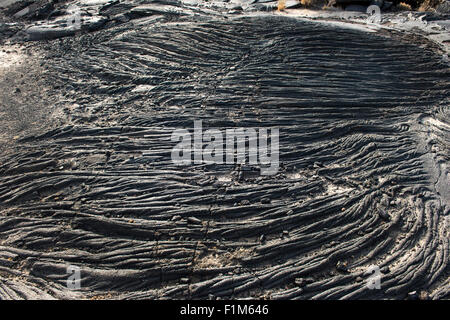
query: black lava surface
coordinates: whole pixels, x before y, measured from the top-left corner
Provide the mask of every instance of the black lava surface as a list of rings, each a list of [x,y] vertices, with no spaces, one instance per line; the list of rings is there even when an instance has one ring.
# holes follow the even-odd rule
[[[156,16],[133,20],[105,30],[42,43],[47,79],[62,93],[60,125],[42,129],[40,134],[23,135],[12,152],[0,153],[0,298],[78,297],[135,298],[238,298],[247,297],[279,299],[335,299],[339,298],[404,299],[412,291],[425,291],[435,300],[449,296],[449,178],[447,168],[450,155],[449,67],[432,51],[398,38],[279,17],[247,17],[238,19],[210,17],[200,19]],[[171,132],[179,128],[193,129],[194,120],[203,120],[203,128],[280,128],[280,169],[276,176],[260,176],[258,167],[245,165],[194,165],[180,168],[171,162]],[[71,291],[66,287],[67,265],[80,266],[82,279],[80,291]],[[381,290],[370,290],[366,285],[370,265],[376,265],[382,270]]]

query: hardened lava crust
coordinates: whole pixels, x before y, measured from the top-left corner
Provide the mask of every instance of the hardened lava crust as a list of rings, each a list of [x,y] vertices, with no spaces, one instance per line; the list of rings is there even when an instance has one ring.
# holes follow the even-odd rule
[[[216,9],[147,1],[103,1],[99,16],[90,16],[89,27],[72,34],[63,28],[49,33],[38,23],[14,36],[15,44],[5,45],[1,54],[6,61],[0,69],[0,109],[5,125],[0,132],[4,145],[0,152],[0,299],[213,299],[217,298],[312,299],[448,299],[450,295],[449,250],[450,69],[441,52],[425,40],[399,32],[379,32],[275,14],[234,14]],[[260,176],[258,166],[244,165],[195,164],[177,167],[171,160],[171,133],[177,129],[192,129],[196,120],[202,120],[203,128],[279,128],[279,171],[273,176]],[[79,290],[67,288],[68,266],[78,266],[82,278]],[[373,288],[367,284],[374,266],[379,272],[380,288]],[[8,21],[9,32],[23,22]]]

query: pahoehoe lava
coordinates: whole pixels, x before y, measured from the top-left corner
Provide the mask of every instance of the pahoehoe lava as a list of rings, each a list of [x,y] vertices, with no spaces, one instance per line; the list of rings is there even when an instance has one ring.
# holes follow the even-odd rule
[[[450,155],[449,66],[434,52],[402,39],[317,23],[279,17],[248,17],[236,19],[205,18],[201,21],[155,17],[76,37],[50,41],[44,44],[46,76],[64,93],[63,126],[43,129],[41,134],[20,137],[13,152],[3,153],[0,159],[0,298],[72,297],[161,298],[240,298],[247,297],[279,299],[404,299],[410,291],[425,291],[434,299],[449,297],[448,163]],[[280,128],[280,169],[276,176],[260,176],[256,167],[245,165],[194,165],[182,168],[171,163],[171,133],[178,128],[193,128],[193,120],[203,120],[203,127],[224,129],[237,127]],[[78,292],[66,289],[67,265],[80,266],[83,286]],[[369,266],[376,265],[382,271],[381,290],[370,290],[366,284]]]

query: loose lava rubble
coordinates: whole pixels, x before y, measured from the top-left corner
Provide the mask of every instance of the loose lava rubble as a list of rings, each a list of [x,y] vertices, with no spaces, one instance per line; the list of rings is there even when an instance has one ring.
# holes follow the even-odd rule
[[[438,46],[420,37],[393,31],[370,32],[263,11],[277,7],[274,1],[212,2],[208,5],[173,1],[81,1],[72,2],[14,1],[2,11],[0,103],[3,127],[0,161],[0,299],[84,298],[109,299],[217,298],[324,299],[362,299],[449,298],[449,246],[450,70]],[[280,169],[275,176],[260,176],[258,166],[198,164],[178,167],[171,162],[171,133],[176,129],[193,127],[194,120],[202,120],[204,128],[280,128]],[[79,31],[63,25],[65,8],[73,2],[80,6],[84,23]],[[66,287],[68,265],[80,267],[81,288],[73,291]],[[367,285],[371,265],[381,268],[381,290],[371,290]]]

